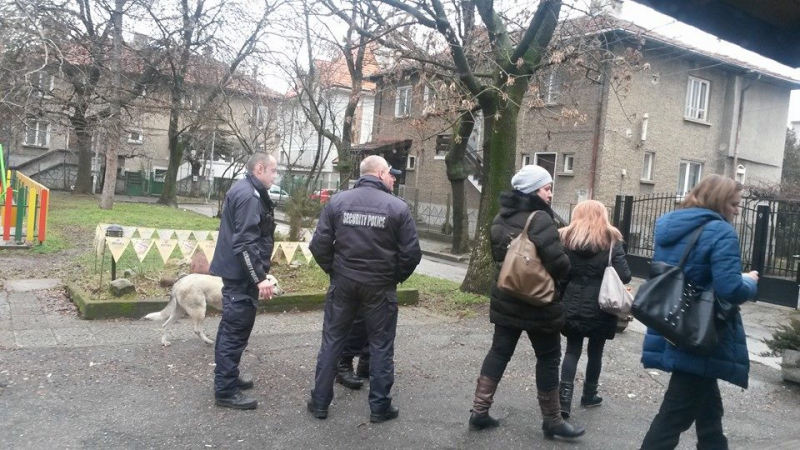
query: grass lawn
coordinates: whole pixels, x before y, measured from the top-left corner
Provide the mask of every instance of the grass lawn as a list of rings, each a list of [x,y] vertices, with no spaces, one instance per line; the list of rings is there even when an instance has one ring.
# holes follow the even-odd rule
[[[111,257],[107,248],[103,258],[97,257],[92,246],[96,226],[100,223],[114,223],[126,226],[137,226],[161,229],[204,230],[218,230],[219,220],[202,216],[193,212],[147,203],[128,203],[116,202],[112,210],[101,210],[98,206],[98,196],[77,196],[66,193],[54,192],[51,201],[47,240],[43,245],[35,247],[32,252],[50,255],[55,259],[64,258],[65,278],[76,283],[88,293],[101,298],[108,298],[107,285],[110,280]],[[165,266],[156,248],[151,249],[143,261],[139,261],[130,245],[124,252],[117,265],[117,278],[122,277],[126,269],[131,271],[130,278],[136,285],[136,296],[141,298],[166,297],[169,291],[158,284],[161,277],[175,277],[181,272],[188,272],[188,267],[179,263],[183,256],[176,247],[169,262]],[[471,314],[489,302],[487,297],[464,293],[458,290],[460,284],[423,275],[415,274],[402,286],[419,289],[421,304],[439,312],[463,316]],[[326,290],[328,286],[328,277],[314,262],[293,267],[282,265],[273,265],[272,272],[280,281],[285,292],[317,292]]]

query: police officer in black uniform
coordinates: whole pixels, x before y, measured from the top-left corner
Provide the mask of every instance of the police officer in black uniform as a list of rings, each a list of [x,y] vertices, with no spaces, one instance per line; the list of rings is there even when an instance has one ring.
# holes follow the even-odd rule
[[[366,323],[370,353],[370,386],[369,403],[371,411],[370,421],[374,423],[387,421],[398,417],[399,409],[392,405],[390,393],[394,380],[394,343],[398,314],[396,286],[411,275],[421,260],[421,253],[415,224],[407,204],[393,195],[394,173],[384,158],[373,154],[363,160],[360,167],[361,176],[353,189],[339,193],[331,198],[322,213],[309,248],[320,266],[330,277],[330,285],[326,300],[322,338],[316,368],[315,387],[306,406],[315,418],[326,419],[333,396],[333,385],[337,370],[337,363],[357,313]]]
[[[274,285],[267,279],[273,247],[274,221],[274,208],[267,192],[277,176],[277,160],[264,152],[257,152],[251,156],[246,165],[247,173],[244,178],[236,182],[227,193],[223,203],[220,228],[213,260],[210,266],[210,273],[223,278],[223,312],[215,344],[215,375],[214,384],[216,405],[238,409],[255,409],[258,402],[240,391],[253,387],[252,379],[240,377],[239,364],[254,324],[259,298],[271,299]]]

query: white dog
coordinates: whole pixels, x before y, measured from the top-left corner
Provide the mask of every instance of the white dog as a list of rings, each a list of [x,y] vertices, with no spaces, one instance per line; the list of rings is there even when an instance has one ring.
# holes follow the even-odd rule
[[[202,324],[206,314],[206,306],[209,305],[222,311],[222,289],[223,283],[222,278],[214,276],[201,274],[190,274],[178,279],[173,286],[168,304],[162,311],[145,315],[145,319],[156,321],[166,320],[162,326],[162,336],[161,341],[164,346],[171,345],[166,336],[166,326],[176,320],[184,313],[190,317],[194,325],[194,332],[205,342],[210,345],[214,343],[213,339],[208,338],[204,332]],[[271,275],[267,275],[267,279],[274,283],[273,295],[277,296],[282,295],[283,291],[278,285],[277,279]]]

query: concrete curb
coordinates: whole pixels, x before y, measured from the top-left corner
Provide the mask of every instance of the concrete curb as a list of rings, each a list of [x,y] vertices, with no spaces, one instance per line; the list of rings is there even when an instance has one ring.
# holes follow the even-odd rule
[[[442,253],[429,250],[422,249],[421,251],[423,255],[429,256],[453,262],[464,263],[469,261],[469,256],[465,255],[455,255],[447,253]]]
[[[66,289],[70,297],[81,313],[82,317],[89,320],[123,318],[139,319],[148,313],[160,311],[168,302],[164,299],[147,299],[95,300],[87,293],[72,283],[66,283]],[[281,312],[291,310],[305,311],[322,309],[324,306],[326,293],[322,292],[304,293],[289,294],[277,297],[269,301],[261,301],[259,305],[259,312]],[[417,305],[419,301],[419,292],[415,289],[398,289],[398,304],[402,306]]]

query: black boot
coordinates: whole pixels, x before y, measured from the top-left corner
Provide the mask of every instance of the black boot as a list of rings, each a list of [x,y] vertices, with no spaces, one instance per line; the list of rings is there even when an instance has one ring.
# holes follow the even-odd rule
[[[552,439],[556,436],[564,438],[575,438],[585,434],[585,428],[577,425],[574,425],[566,421],[561,417],[558,390],[556,389],[548,392],[542,391],[538,391],[538,398],[543,420],[542,428],[545,438]]]
[[[477,381],[473,407],[469,421],[469,429],[474,431],[483,429],[497,427],[500,422],[489,415],[489,410],[493,402],[493,397],[498,386],[498,382],[482,374]]]
[[[360,378],[368,380],[370,376],[369,371],[370,373],[370,361],[369,357],[362,356],[359,357],[356,371],[356,375]]]
[[[338,362],[336,381],[348,388],[353,389],[360,389],[363,385],[363,380],[356,376],[354,372],[352,363],[353,357],[341,357]]]
[[[251,389],[254,385],[254,380],[252,376],[244,374],[240,374],[240,375],[237,379],[237,385],[240,390],[244,390]]]
[[[372,412],[370,416],[370,423],[380,423],[395,419],[399,416],[399,408],[395,406],[391,405],[383,411],[377,412]]]
[[[235,409],[248,410],[257,408],[257,401],[241,392],[239,392],[229,397],[215,397],[215,405]]]
[[[560,384],[559,399],[560,397],[561,414],[563,418],[569,418],[571,411],[571,403],[573,398],[574,388],[574,383],[562,381]]]
[[[598,390],[598,384],[585,383],[584,386],[583,394],[581,398],[581,406],[586,407],[594,407],[599,406],[603,403],[603,398],[597,394]]]

